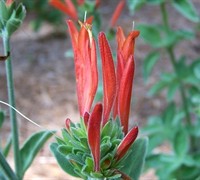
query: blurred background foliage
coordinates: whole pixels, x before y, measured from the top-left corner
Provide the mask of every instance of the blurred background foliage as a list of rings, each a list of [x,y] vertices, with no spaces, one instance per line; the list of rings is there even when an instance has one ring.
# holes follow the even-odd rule
[[[199,109],[200,99],[200,57],[195,59],[191,59],[185,54],[178,55],[176,49],[179,44],[195,39],[196,35],[199,30],[199,15],[191,0],[138,0],[128,0],[128,6],[131,14],[136,13],[145,5],[158,7],[160,8],[160,14],[156,15],[161,17],[160,23],[154,24],[150,22],[147,24],[140,23],[137,27],[141,32],[142,39],[151,47],[151,51],[145,56],[143,67],[143,75],[146,82],[151,75],[152,70],[156,65],[158,61],[162,61],[163,54],[166,54],[171,65],[171,71],[163,71],[160,75],[159,79],[150,89],[148,93],[152,98],[164,91],[168,106],[158,115],[154,114],[148,119],[147,124],[143,127],[143,131],[149,138],[149,144],[148,155],[146,161],[146,168],[155,168],[157,176],[161,179],[195,179],[200,178],[200,130],[200,118],[198,113]],[[175,18],[177,22],[181,18],[185,18],[194,23],[193,26],[179,29],[174,29],[171,25],[170,18]],[[167,153],[161,152],[157,153],[156,149],[167,143],[171,150]],[[167,9],[167,5],[169,8],[173,8],[182,16],[172,17]]]

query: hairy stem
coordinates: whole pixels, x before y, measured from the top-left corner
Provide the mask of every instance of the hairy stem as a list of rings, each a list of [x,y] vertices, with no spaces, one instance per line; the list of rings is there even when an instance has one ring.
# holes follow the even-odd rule
[[[14,156],[15,168],[16,175],[20,178],[22,173],[21,170],[21,163],[19,146],[18,125],[16,116],[16,112],[11,108],[10,107],[9,114],[10,114],[11,126],[12,140]],[[12,63],[10,55],[5,62],[6,70],[7,85],[8,97],[8,101],[11,106],[15,107],[15,103],[14,86],[12,70]],[[4,53],[7,54],[9,51],[10,53],[10,41],[9,37],[5,36],[3,36]]]

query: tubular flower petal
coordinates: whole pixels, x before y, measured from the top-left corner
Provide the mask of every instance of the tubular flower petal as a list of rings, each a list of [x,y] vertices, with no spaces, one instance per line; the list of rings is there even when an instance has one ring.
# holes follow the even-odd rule
[[[114,106],[113,108],[113,112],[114,120],[118,114],[119,109],[118,100],[119,97],[118,96],[119,93],[118,92],[119,92],[120,82],[123,72],[124,66],[125,66],[122,54],[120,53],[118,53],[117,58],[118,59],[117,64],[117,72],[116,70],[117,75],[116,73],[117,78],[117,94],[115,100]]]
[[[94,161],[94,171],[98,172],[99,170],[100,172],[100,132],[102,116],[102,112],[103,108],[102,109],[102,104],[98,103],[99,104],[96,104],[93,110],[89,119],[88,126],[88,143],[91,150]]]
[[[115,158],[116,158],[117,161],[121,159],[126,153],[135,140],[138,134],[138,127],[136,126],[135,128],[134,126],[124,138],[118,146]]]
[[[122,127],[123,125],[123,130],[126,135],[128,131],[128,129],[129,117],[131,100],[132,88],[134,72],[134,68],[135,69],[133,56],[130,56],[127,63],[122,75],[122,77],[120,83],[118,98],[118,101],[119,115],[121,122]]]
[[[71,121],[68,117],[65,122],[65,124],[67,131],[71,131],[70,130]]]
[[[121,50],[122,53],[124,57],[125,62],[129,57],[130,55],[134,55],[134,48],[135,42],[135,38],[139,36],[139,31],[132,31],[128,36],[124,42],[123,46]]]
[[[126,38],[123,31],[121,27],[119,27],[118,26],[116,35],[117,37],[116,38],[118,46],[118,50],[121,50],[126,39]]]
[[[103,125],[105,125],[109,118],[110,113],[115,99],[116,91],[116,80],[114,64],[111,52],[110,47],[106,38],[105,34],[102,31],[99,35],[99,45],[102,62],[103,81],[103,94],[104,92],[103,99],[103,108],[104,106],[103,115]]]
[[[76,79],[77,91],[78,101],[80,114],[83,118],[85,112],[90,112],[91,106],[95,96],[97,88],[98,82],[97,61],[96,48],[96,44],[94,38],[92,37],[91,30],[91,25],[87,23],[91,20],[90,19],[86,22],[81,24],[81,28],[79,32],[77,30],[75,26],[72,21],[67,21],[72,42],[72,44],[74,52],[75,65]]]
[[[124,61],[126,62],[130,55],[134,55],[134,48],[135,42],[135,38],[139,36],[139,31],[134,31],[130,32],[128,36],[127,37],[126,39],[123,31],[121,27],[118,27],[117,32],[117,40],[118,48],[118,52],[122,53],[123,57],[124,57]]]
[[[75,20],[79,19],[78,18],[77,12],[75,7],[71,0],[65,0],[65,4],[63,1],[59,0],[51,0],[49,1],[50,5],[51,5],[56,8],[63,12]]]
[[[117,93],[114,105],[113,112],[114,117],[115,119],[117,115],[120,117],[121,123],[124,128],[125,135],[128,131],[128,123],[130,108],[131,97],[132,85],[134,74],[134,57],[133,59],[134,54],[134,50],[135,38],[139,35],[139,31],[133,31],[129,34],[127,38],[125,36],[123,31],[121,27],[118,27],[117,34],[117,42],[118,46],[117,51],[117,68],[116,72],[117,76]]]
[[[83,116],[85,126],[87,127],[89,118],[90,118],[90,114],[87,112],[85,112],[84,117]]]
[[[120,1],[117,6],[113,14],[111,19],[110,26],[113,27],[118,19],[125,5],[125,0],[120,0]]]

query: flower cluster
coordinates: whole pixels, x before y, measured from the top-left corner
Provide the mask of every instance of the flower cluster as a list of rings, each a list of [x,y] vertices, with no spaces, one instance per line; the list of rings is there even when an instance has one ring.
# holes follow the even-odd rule
[[[77,0],[72,2],[71,0],[64,0],[66,1],[58,0],[50,0],[49,3],[51,5],[57,9],[58,9],[67,15],[71,18],[75,20],[78,20],[78,12],[77,7],[82,6],[84,5],[85,1],[86,0]],[[100,4],[100,0],[96,0],[94,4],[94,5],[95,10],[99,5]]]
[[[93,178],[104,178],[104,177],[116,179],[122,177],[129,179],[127,175],[122,172],[123,161],[131,151],[128,151],[138,135],[138,126],[134,127],[128,132],[129,115],[130,109],[132,87],[135,67],[134,64],[134,50],[135,38],[139,35],[139,31],[132,31],[126,38],[121,27],[118,28],[117,33],[117,64],[115,69],[112,53],[106,37],[104,33],[100,31],[98,39],[102,65],[103,85],[103,103],[97,103],[92,110],[92,106],[98,85],[98,78],[97,55],[96,43],[91,31],[92,25],[92,18],[89,18],[86,22],[82,23],[80,22],[81,27],[79,31],[71,20],[67,21],[68,26],[72,42],[74,53],[75,70],[79,112],[81,117],[81,122],[77,124],[72,123],[68,118],[66,121],[66,129],[62,130],[63,139],[58,139],[58,143],[52,146],[52,150],[58,161],[60,152],[61,153],[65,162],[61,162],[71,167],[71,170],[62,168],[71,175],[80,177],[84,179],[88,177]]]
[[[63,0],[65,1],[59,0],[50,0],[49,3],[49,4],[67,15],[74,20],[78,20],[78,12],[82,10],[80,9],[78,9],[78,7],[82,7],[86,2],[85,0],[74,0],[76,1],[68,0]],[[110,22],[110,26],[113,27],[116,23],[125,5],[126,1],[124,0],[120,0],[115,9],[111,18]],[[101,0],[95,0],[94,2],[90,1],[89,4],[92,7],[88,9],[92,9],[96,10],[99,7]],[[88,6],[87,4],[86,6]]]

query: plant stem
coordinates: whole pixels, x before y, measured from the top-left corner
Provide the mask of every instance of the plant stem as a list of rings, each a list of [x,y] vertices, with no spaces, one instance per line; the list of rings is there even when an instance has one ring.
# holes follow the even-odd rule
[[[11,125],[12,141],[14,154],[15,170],[16,174],[18,177],[19,178],[21,178],[21,163],[19,145],[18,126],[17,122],[16,113],[11,107],[9,111],[10,115]],[[9,104],[15,108],[15,102],[14,87],[12,69],[12,63],[10,55],[5,62],[6,70],[7,86],[8,96],[8,100]],[[3,36],[4,53],[7,54],[9,51],[10,53],[10,38],[7,36]]]
[[[0,152],[0,162],[1,166],[4,171],[4,172],[9,179],[16,180],[18,179],[7,162],[3,155],[1,151]]]
[[[162,16],[162,20],[166,30],[169,34],[170,31],[170,27],[168,19],[167,11],[166,10],[165,3],[161,3],[160,7]]]
[[[179,77],[180,89],[179,87],[180,92],[183,105],[184,110],[186,115],[186,121],[189,126],[193,125],[192,124],[189,110],[189,106],[187,102],[186,91],[185,93],[184,85],[181,79]],[[167,33],[169,34],[171,30],[168,19],[168,17],[166,9],[165,3],[163,3],[160,5],[162,17],[163,22],[166,32]],[[174,70],[178,78],[179,76],[178,70],[177,68],[177,64],[174,52],[173,46],[169,46],[171,47],[167,47],[167,51],[170,58],[169,58],[173,67]]]
[[[182,101],[184,110],[186,114],[186,118],[187,124],[191,126],[192,125],[190,115],[189,109],[187,101],[186,93],[185,92],[183,83],[181,79],[179,79],[180,87],[179,89],[181,94]],[[174,69],[176,71],[177,77],[178,75],[176,64],[174,53],[172,48],[168,48],[168,52],[170,57],[170,59],[173,65]]]

